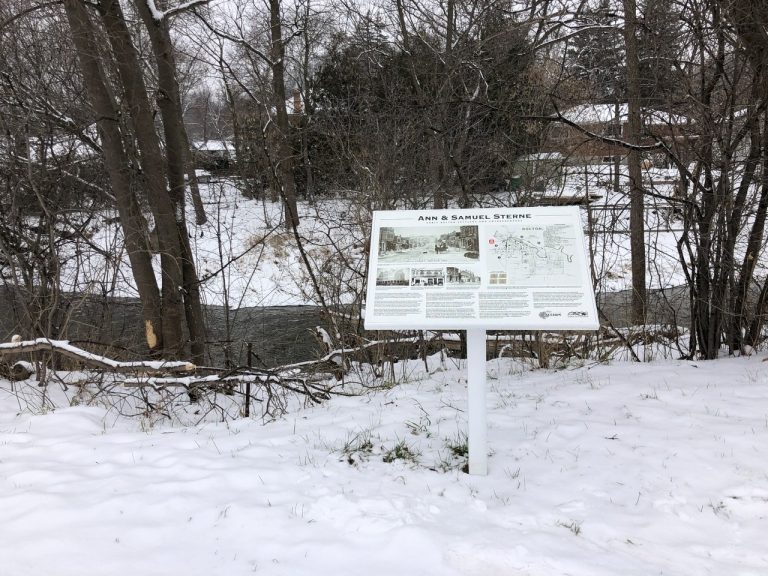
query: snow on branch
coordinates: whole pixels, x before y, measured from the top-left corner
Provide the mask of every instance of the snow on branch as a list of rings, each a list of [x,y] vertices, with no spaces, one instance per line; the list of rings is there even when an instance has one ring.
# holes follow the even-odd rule
[[[45,338],[39,338],[35,340],[17,341],[0,344],[0,355],[46,351],[55,352],[82,362],[87,365],[98,368],[123,373],[143,372],[149,374],[178,373],[188,373],[196,371],[196,366],[188,362],[180,361],[136,361],[126,362],[118,361],[80,349],[63,340],[52,340]]]
[[[145,0],[146,4],[152,15],[152,17],[157,23],[161,23],[166,19],[170,17],[193,8],[197,6],[209,3],[211,0],[194,0],[188,1],[176,7],[165,10],[160,10],[157,6],[155,0]]]

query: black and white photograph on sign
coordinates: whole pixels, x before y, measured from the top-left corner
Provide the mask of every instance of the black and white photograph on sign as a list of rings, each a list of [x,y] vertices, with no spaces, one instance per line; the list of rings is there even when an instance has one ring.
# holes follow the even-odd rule
[[[449,285],[479,285],[481,278],[475,269],[468,268],[448,266],[446,269],[446,280]]]
[[[413,269],[411,272],[411,286],[432,287],[441,287],[445,285],[445,270],[441,268],[425,268],[421,269]]]
[[[378,268],[377,273],[376,286],[408,286],[410,282],[410,270],[407,268]]]
[[[479,250],[478,227],[474,225],[466,226],[404,227],[381,227],[378,250],[379,263],[452,263],[464,261],[477,261],[479,257]]]
[[[489,273],[488,281],[489,285],[505,285],[508,279],[514,279],[515,285],[571,285],[577,283],[580,278],[578,264],[575,260],[575,247],[576,239],[570,226],[556,225],[509,225],[496,227],[493,233],[488,239],[488,258],[487,269]]]

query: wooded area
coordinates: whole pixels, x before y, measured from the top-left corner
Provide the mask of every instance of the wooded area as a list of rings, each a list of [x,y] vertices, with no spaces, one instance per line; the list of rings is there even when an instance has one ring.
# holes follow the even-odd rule
[[[72,294],[111,298],[123,276],[141,302],[142,351],[157,359],[207,361],[209,333],[203,290],[211,279],[228,278],[240,255],[202,272],[184,205],[192,201],[197,225],[218,209],[201,201],[199,175],[219,174],[248,199],[282,203],[283,218],[247,250],[266,244],[280,226],[297,255],[302,292],[324,310],[334,347],[360,346],[365,270],[364,251],[371,210],[573,203],[583,204],[597,292],[611,273],[597,235],[629,232],[631,257],[632,312],[628,324],[648,325],[654,241],[649,218],[663,205],[673,216],[673,254],[687,291],[686,357],[715,358],[723,348],[739,354],[763,344],[768,302],[765,225],[768,200],[768,6],[759,0],[521,0],[390,0],[368,3],[303,0],[7,0],[0,5],[0,276],[12,295],[22,338],[65,339],[72,310],[82,305]],[[630,229],[621,231],[590,207],[590,183],[556,200],[540,193],[562,177],[595,171],[602,190],[622,198]],[[301,210],[344,197],[344,214],[325,219],[325,230],[307,230]],[[93,238],[107,213],[122,231],[116,244],[106,248]],[[85,264],[98,260],[115,273],[81,279]],[[568,112],[584,106],[610,111],[609,119],[577,117]],[[335,233],[342,221],[354,228],[355,243],[340,243]],[[232,151],[202,153],[198,143],[228,142]],[[650,175],[652,167],[664,167],[664,178]],[[528,178],[522,159],[538,173]],[[238,307],[224,294],[226,309]]]

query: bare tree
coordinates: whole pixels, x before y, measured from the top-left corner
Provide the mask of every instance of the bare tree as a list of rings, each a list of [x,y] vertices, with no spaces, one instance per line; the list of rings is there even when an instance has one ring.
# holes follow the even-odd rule
[[[647,297],[646,278],[645,215],[640,153],[635,149],[631,149],[627,157],[629,173],[630,195],[630,234],[632,278],[632,322],[638,325],[644,325],[646,321]],[[623,0],[625,22],[624,31],[627,65],[627,85],[628,107],[627,140],[634,145],[639,143],[641,127],[640,78],[640,67],[636,33],[637,25],[637,9],[635,0]]]
[[[121,121],[121,110],[106,71],[113,65],[109,57],[99,50],[98,29],[84,5],[76,0],[66,0],[64,6],[89,97],[104,141],[104,157],[119,206],[132,267],[144,308],[146,340],[151,351],[176,356],[184,354],[185,326],[192,343],[193,360],[202,361],[204,337],[198,283],[189,247],[184,214],[184,178],[188,154],[186,135],[181,126],[181,112],[172,49],[165,21],[174,11],[160,12],[154,3],[138,2],[137,7],[144,16],[150,15],[148,24],[158,75],[160,101],[165,140],[164,154],[155,127],[152,108],[142,66],[120,5],[116,0],[100,0],[97,5],[101,23],[111,48],[120,89],[131,121],[130,125]],[[145,224],[131,186],[130,164],[125,144],[134,138],[137,143],[147,199],[151,208],[159,244],[163,284],[159,294],[146,240]]]
[[[162,353],[165,349],[163,325],[168,316],[154,274],[144,221],[137,199],[133,192],[130,174],[130,161],[124,147],[120,124],[120,110],[107,78],[99,53],[94,26],[85,6],[77,0],[67,0],[64,5],[72,36],[79,60],[84,82],[97,123],[102,142],[105,164],[116,200],[125,234],[126,246],[141,300],[147,346],[151,352]]]
[[[158,78],[158,94],[156,100],[161,113],[165,143],[166,176],[169,188],[169,196],[173,209],[173,225],[168,234],[175,233],[178,259],[176,265],[181,271],[181,288],[186,319],[186,323],[190,338],[192,357],[195,362],[202,362],[205,350],[205,332],[198,279],[188,236],[184,206],[185,194],[185,177],[190,158],[189,142],[184,124],[173,48],[167,20],[179,11],[160,13],[152,0],[136,0],[137,8],[150,37]],[[105,0],[113,5],[116,0]],[[190,4],[201,4],[205,2],[198,1]]]
[[[296,199],[296,188],[293,170],[293,160],[294,154],[290,144],[290,127],[286,105],[285,74],[285,60],[286,54],[280,0],[269,0],[270,38],[270,66],[272,74],[273,102],[275,109],[277,148],[278,156],[276,160],[280,177],[279,182],[281,193],[286,209],[286,225],[289,229],[297,227],[299,223],[299,217]]]
[[[745,175],[736,201],[742,204],[748,187],[759,167],[760,177],[760,190],[759,199],[740,269],[735,294],[733,321],[730,332],[731,347],[742,350],[745,342],[754,346],[758,342],[768,306],[768,279],[764,280],[750,321],[747,305],[750,290],[763,242],[768,204],[768,130],[766,114],[768,87],[768,8],[765,3],[752,0],[735,0],[727,2],[721,0],[717,3],[737,32],[740,42],[740,48],[744,51],[752,69],[753,76],[750,102],[744,128],[749,135],[750,144]]]

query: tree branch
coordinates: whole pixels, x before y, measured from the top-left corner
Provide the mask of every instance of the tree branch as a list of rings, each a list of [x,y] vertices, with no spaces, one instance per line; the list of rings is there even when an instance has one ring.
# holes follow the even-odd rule
[[[39,10],[62,4],[62,0],[52,0],[54,1],[45,2],[41,4],[34,5],[10,17],[4,21],[0,22],[0,32],[1,32],[17,20],[27,15]]]
[[[157,6],[155,0],[144,0],[145,4],[151,13],[153,20],[159,23],[169,19],[173,16],[186,11],[189,11],[198,6],[206,4],[210,2],[210,0],[192,0],[184,3],[176,7],[164,10],[160,10]]]
[[[206,18],[205,18],[196,11],[194,5],[191,10],[191,11],[206,28],[216,36],[234,43],[244,48],[248,52],[255,54],[270,66],[274,65],[273,60],[263,52],[255,48],[243,38],[238,38],[220,30],[211,25]]]
[[[711,192],[710,188],[702,184],[699,180],[677,156],[667,144],[657,137],[655,144],[645,145],[633,144],[620,139],[597,134],[564,117],[555,105],[556,116],[532,118],[540,120],[557,121],[573,128],[591,139],[606,143],[615,145],[626,149],[640,152],[663,151],[681,173],[698,189],[703,192]]]
[[[187,372],[192,372],[197,368],[192,363],[176,361],[144,361],[124,362],[118,361],[99,355],[91,353],[71,345],[68,341],[53,340],[46,338],[39,338],[35,340],[6,343],[0,344],[0,355],[45,351],[56,352],[95,367],[122,373],[142,372],[152,374]]]

